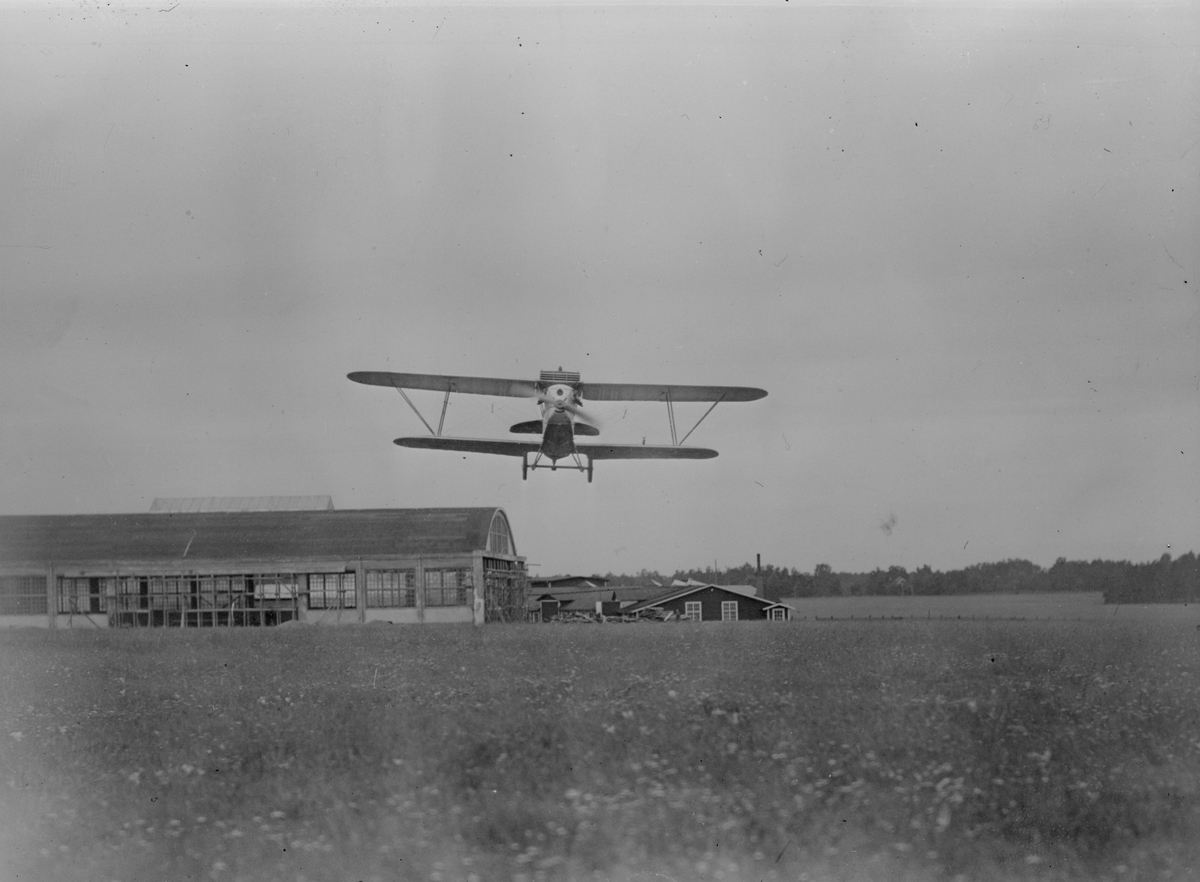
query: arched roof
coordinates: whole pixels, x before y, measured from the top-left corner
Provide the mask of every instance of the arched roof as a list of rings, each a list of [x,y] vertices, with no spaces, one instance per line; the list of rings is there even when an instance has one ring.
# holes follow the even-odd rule
[[[490,523],[487,550],[492,553],[512,555],[517,555],[516,545],[509,522],[505,513],[502,509],[495,509]]]
[[[92,515],[0,516],[0,564],[42,564],[75,561],[120,560],[155,561],[266,559],[271,558],[333,558],[468,553],[489,548],[489,533],[497,515],[507,524],[507,518],[499,507],[304,511],[202,512]]]

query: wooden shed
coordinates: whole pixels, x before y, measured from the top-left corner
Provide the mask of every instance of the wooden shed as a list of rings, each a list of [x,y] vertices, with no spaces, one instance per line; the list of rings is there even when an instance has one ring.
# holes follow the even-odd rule
[[[624,612],[633,613],[649,609],[658,609],[680,620],[703,621],[733,621],[756,620],[788,621],[790,611],[787,606],[755,595],[751,586],[720,586],[713,584],[690,584],[685,586],[675,587],[664,593],[634,605]]]

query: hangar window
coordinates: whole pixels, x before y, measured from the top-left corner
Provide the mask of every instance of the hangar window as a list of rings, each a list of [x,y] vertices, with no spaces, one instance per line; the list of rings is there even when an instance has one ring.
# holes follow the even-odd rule
[[[291,574],[281,574],[279,575],[263,575],[253,577],[253,593],[256,601],[290,601],[298,595],[297,578]]]
[[[721,607],[722,611],[722,621],[738,621],[738,606],[737,601],[722,601]]]
[[[492,553],[509,555],[515,553],[507,519],[502,512],[497,511],[493,517],[490,525],[487,550]]]
[[[99,613],[103,611],[103,606],[106,580],[92,577],[75,578],[62,576],[58,581],[58,612],[62,614],[80,614]]]
[[[180,611],[186,608],[190,593],[190,579],[175,577],[151,578],[151,608],[175,611]]]
[[[314,574],[308,575],[309,597],[308,609],[347,609],[356,607],[355,572]]]
[[[410,608],[416,606],[415,571],[411,569],[406,570],[366,571],[366,604],[368,608]]]
[[[47,613],[46,576],[0,576],[0,615],[19,615],[42,614]]]
[[[117,626],[162,627],[270,626],[296,618],[298,580],[294,574],[234,575],[186,575],[123,576],[96,581],[104,583],[103,592],[113,597],[112,623]]]
[[[458,569],[425,569],[424,605],[428,607],[447,606],[462,606],[470,604],[469,594],[473,593],[473,577],[470,569],[456,568]]]
[[[702,610],[700,601],[686,601],[683,620],[702,621]]]

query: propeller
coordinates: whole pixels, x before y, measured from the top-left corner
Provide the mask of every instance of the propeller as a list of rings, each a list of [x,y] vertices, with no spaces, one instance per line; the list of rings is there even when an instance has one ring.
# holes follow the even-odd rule
[[[578,419],[598,430],[603,429],[603,424],[594,410],[590,409],[585,413],[582,403],[578,404],[573,402],[563,404],[563,409],[569,412]]]
[[[557,408],[570,413],[577,419],[581,419],[598,430],[602,427],[594,411],[590,408],[585,411],[582,403],[578,398],[578,393],[571,386],[564,384],[552,384],[543,391],[537,391],[537,404],[550,404]]]

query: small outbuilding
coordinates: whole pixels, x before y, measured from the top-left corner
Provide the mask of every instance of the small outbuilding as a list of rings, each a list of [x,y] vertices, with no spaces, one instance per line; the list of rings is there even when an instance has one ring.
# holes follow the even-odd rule
[[[218,506],[169,500],[146,514],[0,516],[0,624],[51,627],[194,627],[269,626],[293,621],[311,623],[403,623],[523,621],[525,617],[526,561],[518,555],[507,516],[501,508],[334,510],[327,497],[313,497],[300,508],[283,497],[268,497],[254,503],[225,499]]]

